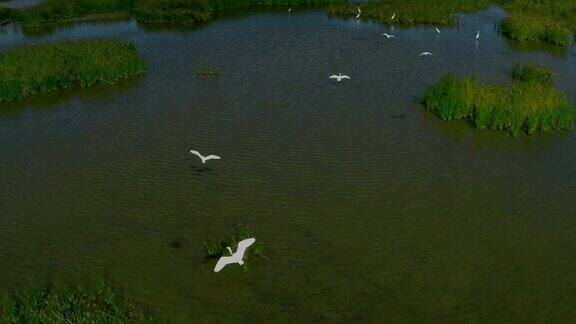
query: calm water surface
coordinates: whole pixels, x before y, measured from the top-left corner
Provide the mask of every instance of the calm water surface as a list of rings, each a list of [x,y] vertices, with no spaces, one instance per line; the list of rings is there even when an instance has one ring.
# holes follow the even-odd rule
[[[461,321],[503,322],[527,320],[552,322],[576,320],[576,134],[566,133],[514,138],[495,132],[477,132],[464,122],[443,123],[415,103],[415,97],[445,72],[474,73],[485,82],[508,82],[512,63],[529,60],[556,71],[558,89],[576,99],[576,58],[571,50],[520,46],[498,35],[493,26],[503,14],[494,9],[464,17],[461,27],[444,29],[439,37],[432,28],[396,28],[394,41],[379,36],[391,28],[363,21],[331,19],[320,10],[268,12],[231,16],[191,29],[155,28],[128,21],[63,26],[31,36],[12,24],[1,29],[0,50],[40,42],[99,37],[119,37],[133,41],[148,64],[149,73],[115,86],[51,95],[0,108],[0,289],[16,288],[36,277],[70,278],[97,273],[108,273],[114,282],[126,284],[126,292],[170,321],[222,322]],[[224,236],[231,225],[240,220],[250,225],[272,260],[250,259],[248,274],[230,269],[214,275],[211,262],[204,264],[200,245],[206,238]],[[187,151],[192,148],[224,157],[204,172]],[[220,78],[196,79],[194,68],[209,64],[220,67]],[[340,72],[350,74],[352,80],[338,84],[328,82],[327,75]],[[434,52],[434,57],[418,58],[422,51]],[[481,31],[481,41],[474,43],[476,29]]]

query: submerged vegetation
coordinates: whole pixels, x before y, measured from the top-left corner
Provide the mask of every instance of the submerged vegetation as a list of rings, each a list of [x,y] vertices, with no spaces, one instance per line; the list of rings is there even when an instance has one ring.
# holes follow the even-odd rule
[[[195,74],[198,76],[217,76],[221,75],[219,70],[216,66],[210,65],[204,65],[202,66],[198,66],[195,70]]]
[[[123,323],[132,322],[143,323],[152,322],[152,318],[131,304],[121,295],[119,291],[113,288],[106,279],[100,278],[92,283],[85,285],[81,284],[77,285],[51,284],[44,282],[13,293],[8,295],[0,295],[0,323]]]
[[[92,40],[88,41],[49,43],[8,50],[0,56],[0,102],[9,102],[33,95],[44,94],[70,88],[75,86],[86,87],[96,84],[112,84],[121,79],[145,72],[145,66],[138,56],[136,49],[133,45],[127,42],[114,40]]]
[[[551,72],[533,64],[525,65],[516,65],[513,70],[513,77],[514,81],[511,86],[477,84],[474,77],[460,77],[450,74],[446,75],[437,83],[427,89],[421,99],[421,103],[428,109],[443,120],[453,120],[464,119],[468,120],[478,129],[505,130],[516,137],[522,130],[531,135],[537,131],[566,130],[572,130],[574,115],[573,108],[566,97],[556,91],[551,85],[552,77]]]
[[[208,240],[203,243],[203,247],[207,259],[219,258],[223,256],[230,255],[230,253],[227,248],[230,247],[234,250],[238,243],[244,239],[253,238],[254,236],[253,232],[246,226],[242,224],[238,224],[231,228],[229,235],[226,238],[218,240],[212,239]],[[248,250],[253,254],[251,255],[264,257],[264,246],[258,239]],[[241,266],[244,271],[247,271],[246,253],[245,255],[245,263]]]

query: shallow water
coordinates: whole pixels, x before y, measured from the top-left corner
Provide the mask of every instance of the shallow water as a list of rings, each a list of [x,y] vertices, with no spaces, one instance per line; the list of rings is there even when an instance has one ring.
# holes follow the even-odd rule
[[[24,8],[35,6],[41,2],[41,0],[10,0],[8,1],[0,2],[0,7],[11,8],[19,9]]]
[[[148,74],[113,86],[42,97],[3,107],[0,111],[0,287],[10,289],[26,283],[28,279],[45,275],[60,278],[106,272],[114,282],[125,283],[128,294],[171,321],[223,322],[368,321],[564,321],[576,319],[576,134],[561,133],[513,138],[499,132],[477,132],[464,122],[442,122],[416,104],[414,98],[445,72],[473,73],[486,82],[508,82],[512,63],[528,60],[542,64],[558,73],[557,86],[574,100],[576,93],[576,57],[562,49],[518,46],[497,34],[494,25],[503,13],[493,9],[464,16],[460,28],[443,28],[439,37],[432,28],[395,28],[396,40],[387,40],[379,35],[391,29],[369,22],[329,18],[320,10],[262,12],[226,17],[193,29],[152,28],[132,21],[78,24],[26,36],[16,25],[4,26],[0,37],[0,50],[38,42],[95,37],[119,37],[133,40],[149,66]],[[202,241],[223,235],[239,219],[251,226],[272,260],[250,258],[248,274],[231,269],[213,274],[214,262],[203,264]],[[192,148],[224,157],[203,172],[187,151]],[[220,67],[220,78],[195,78],[195,67],[208,64]],[[338,84],[328,82],[327,75],[341,72],[351,75],[352,80]],[[422,51],[433,51],[434,57],[418,58]],[[473,40],[477,29],[482,33],[480,43]]]

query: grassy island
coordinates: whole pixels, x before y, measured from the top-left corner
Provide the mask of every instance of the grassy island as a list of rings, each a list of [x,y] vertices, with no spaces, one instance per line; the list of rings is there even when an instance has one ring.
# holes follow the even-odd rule
[[[110,286],[107,280],[101,279],[87,285],[67,285],[42,283],[8,295],[0,296],[0,323],[130,323],[148,323],[152,321],[151,317],[127,302],[119,292]]]
[[[514,80],[510,86],[495,84],[490,85],[478,84],[473,77],[459,77],[452,74],[445,75],[440,81],[427,89],[420,100],[425,107],[443,120],[456,120],[463,119],[468,120],[478,129],[486,129],[508,131],[511,135],[516,136],[522,131],[532,134],[538,131],[571,130],[573,125],[574,117],[574,109],[567,98],[555,90],[552,85],[552,72],[534,64],[514,65],[512,76]]]
[[[113,84],[121,79],[145,72],[145,66],[142,60],[138,57],[136,49],[132,44],[123,41],[111,40],[89,40],[87,41],[49,43],[8,50],[0,56],[0,102],[9,102],[30,96],[54,92],[77,86],[86,87],[96,84]]]

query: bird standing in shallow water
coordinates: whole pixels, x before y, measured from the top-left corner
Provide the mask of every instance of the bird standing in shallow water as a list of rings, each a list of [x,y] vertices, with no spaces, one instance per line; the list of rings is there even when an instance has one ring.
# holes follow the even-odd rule
[[[480,33],[478,29],[475,39],[478,40],[479,39]]]

